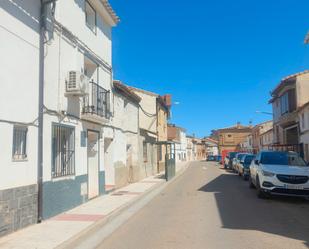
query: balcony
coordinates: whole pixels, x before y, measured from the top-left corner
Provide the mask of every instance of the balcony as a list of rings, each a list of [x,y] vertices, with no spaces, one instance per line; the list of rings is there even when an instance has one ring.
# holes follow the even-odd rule
[[[277,122],[282,128],[286,128],[287,127],[298,123],[298,115],[297,111],[292,111],[294,112],[288,112],[284,114],[279,117]]]
[[[108,122],[110,117],[110,91],[108,91],[93,81],[89,81],[89,94],[86,95],[83,99],[81,118],[84,120],[103,124]]]

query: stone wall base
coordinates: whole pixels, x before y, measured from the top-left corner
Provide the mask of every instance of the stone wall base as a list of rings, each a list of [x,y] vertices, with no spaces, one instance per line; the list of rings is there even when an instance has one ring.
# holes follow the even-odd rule
[[[0,190],[0,236],[3,236],[32,224],[37,223],[37,217],[38,195],[37,184],[32,185],[14,188],[4,190]]]

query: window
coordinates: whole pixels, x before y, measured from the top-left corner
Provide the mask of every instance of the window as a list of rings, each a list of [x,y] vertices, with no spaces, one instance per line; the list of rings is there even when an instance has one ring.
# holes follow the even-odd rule
[[[288,113],[289,109],[288,98],[288,92],[287,92],[281,96],[280,99],[281,114],[283,114]]]
[[[56,178],[57,177],[67,176],[75,174],[75,132],[74,128],[57,124],[53,124],[52,129],[52,177]]]
[[[25,126],[14,126],[13,131],[13,149],[12,154],[13,160],[25,160],[27,157],[27,136],[28,128]]]
[[[264,164],[276,165],[285,166],[306,166],[306,164],[302,158],[296,153],[292,152],[281,152],[277,151],[275,152],[263,152],[261,158],[261,163]]]
[[[301,118],[301,123],[302,129],[305,129],[305,115],[306,114],[302,113]]]
[[[85,0],[85,12],[86,24],[90,29],[92,32],[96,33],[96,13],[94,9],[87,0],[86,2]]]
[[[281,114],[284,114],[290,112],[294,112],[292,111],[296,110],[296,94],[295,89],[291,89],[283,94],[280,98]]]
[[[143,144],[143,156],[144,162],[147,162],[148,160],[147,143],[144,141]]]

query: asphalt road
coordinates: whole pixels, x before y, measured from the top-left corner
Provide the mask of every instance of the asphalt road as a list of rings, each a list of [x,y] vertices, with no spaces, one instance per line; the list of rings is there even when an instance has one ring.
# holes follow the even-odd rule
[[[172,183],[142,209],[130,218],[127,222],[108,237],[103,242],[98,248],[103,249],[188,249],[202,248],[227,249],[239,248],[248,249],[252,248],[257,249],[280,249],[309,248],[309,202],[300,199],[288,198],[274,198],[265,200],[257,199],[255,190],[249,189],[248,184],[235,174],[219,169],[216,163],[193,162],[184,174]]]

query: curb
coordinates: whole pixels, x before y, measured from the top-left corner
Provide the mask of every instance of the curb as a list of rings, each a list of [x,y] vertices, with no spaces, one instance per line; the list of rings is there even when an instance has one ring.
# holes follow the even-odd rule
[[[191,162],[187,162],[176,174],[170,181],[157,183],[144,193],[113,211],[105,217],[86,228],[69,239],[56,247],[57,249],[82,248],[94,248],[100,243],[109,235],[114,231],[105,232],[105,236],[98,236],[101,230],[102,230],[109,224],[114,221],[122,215],[128,216],[124,218],[129,218],[136,212],[143,207],[148,203],[168,186],[180,177],[186,171],[188,167]],[[130,211],[128,215],[123,214],[131,208],[134,209],[135,205],[137,210]],[[117,227],[113,230],[115,230],[123,224],[116,224]],[[137,205],[142,204],[140,208]]]

